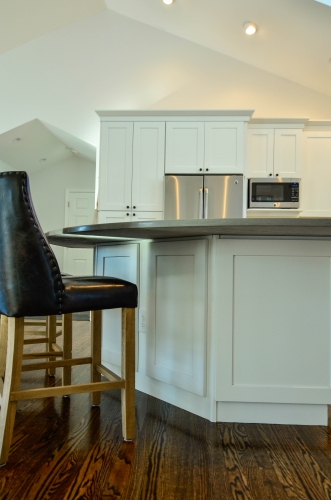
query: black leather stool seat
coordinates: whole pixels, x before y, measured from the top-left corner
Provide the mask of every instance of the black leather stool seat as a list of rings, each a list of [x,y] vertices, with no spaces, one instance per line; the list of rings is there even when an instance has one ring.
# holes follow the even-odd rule
[[[126,307],[127,308],[135,308],[137,305],[137,286],[124,280],[115,278],[94,276],[90,277],[82,276],[84,277],[62,277],[64,289],[62,296],[62,314],[77,312],[118,308]]]

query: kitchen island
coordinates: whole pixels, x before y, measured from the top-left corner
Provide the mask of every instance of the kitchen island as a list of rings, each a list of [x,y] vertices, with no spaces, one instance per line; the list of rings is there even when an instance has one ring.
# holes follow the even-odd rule
[[[136,282],[139,287],[139,303],[137,327],[137,388],[152,395],[213,421],[225,421],[327,425],[327,405],[331,403],[330,375],[331,371],[330,327],[331,281],[330,265],[331,253],[331,219],[307,218],[237,219],[118,223],[76,227],[48,233],[49,243],[67,246],[93,246],[95,250],[95,272],[100,275],[113,275]],[[113,370],[120,370],[120,323],[117,311],[106,311],[103,320],[103,357]]]

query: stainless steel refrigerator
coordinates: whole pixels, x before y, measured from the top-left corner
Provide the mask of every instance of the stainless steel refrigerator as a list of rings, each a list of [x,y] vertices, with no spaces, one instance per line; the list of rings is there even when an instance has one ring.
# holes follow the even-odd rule
[[[234,218],[239,218],[243,217],[243,175],[165,175],[165,207],[164,218],[168,220]]]

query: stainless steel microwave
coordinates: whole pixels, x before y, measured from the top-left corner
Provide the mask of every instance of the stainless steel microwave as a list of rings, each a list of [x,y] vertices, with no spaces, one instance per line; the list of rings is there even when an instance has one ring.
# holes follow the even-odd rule
[[[292,209],[299,208],[300,196],[300,179],[290,178],[255,178],[249,179],[248,192],[248,208],[254,208],[283,209],[281,208]]]

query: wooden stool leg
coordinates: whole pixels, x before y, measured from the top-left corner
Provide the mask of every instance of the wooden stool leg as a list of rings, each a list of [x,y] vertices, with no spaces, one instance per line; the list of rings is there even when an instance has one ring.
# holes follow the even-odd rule
[[[11,392],[19,390],[23,354],[24,332],[24,318],[12,318],[8,318],[7,339],[7,347],[6,366],[3,383],[0,417],[0,465],[4,465],[7,461],[11,444],[16,412],[17,401],[10,401]]]
[[[123,435],[125,440],[131,440],[135,438],[136,427],[135,420],[135,308],[122,308],[122,377],[125,381],[125,389],[121,389],[122,411],[122,425]]]
[[[62,325],[63,347],[63,360],[72,359],[72,314],[63,314],[62,317]],[[62,385],[71,385],[71,366],[65,366],[62,370]]]
[[[3,315],[1,317],[0,342],[0,380],[4,379],[6,364],[7,349],[8,327],[8,317]]]
[[[102,315],[102,311],[91,311],[91,351],[92,355],[91,374],[91,382],[101,382],[101,374],[97,371],[96,366],[101,364],[101,342],[102,344],[101,335]],[[93,392],[91,396],[92,398],[92,406],[99,405],[101,401],[101,392]]]
[[[53,346],[56,342],[56,315],[46,316],[46,334],[48,338],[48,350],[49,352],[53,351]],[[51,368],[47,370],[47,372],[49,376],[55,376],[56,370],[55,368]],[[49,361],[53,361],[55,359],[53,358],[49,358]]]

